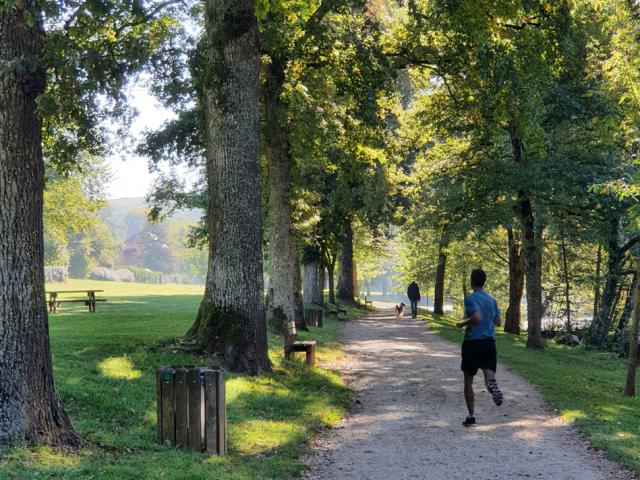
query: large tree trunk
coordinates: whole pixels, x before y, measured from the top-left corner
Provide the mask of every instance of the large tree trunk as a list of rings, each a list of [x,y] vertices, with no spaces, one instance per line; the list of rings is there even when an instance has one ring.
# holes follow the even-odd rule
[[[631,285],[629,289],[622,314],[620,317],[616,330],[616,334],[623,332],[627,327],[632,315],[635,302],[635,295],[637,291],[639,278],[636,272],[635,274],[634,272]]]
[[[50,348],[44,282],[43,213],[44,166],[41,148],[41,122],[37,111],[36,98],[44,91],[46,74],[41,65],[36,64],[34,69],[31,61],[42,59],[43,33],[42,26],[35,16],[26,14],[36,9],[35,2],[27,0],[16,7],[0,7],[0,61],[3,65],[0,75],[0,389],[0,445],[19,443],[78,446],[81,441],[71,424],[55,389]]]
[[[337,295],[340,300],[350,302],[354,302],[355,293],[354,288],[353,250],[353,235],[351,219],[346,219],[345,224],[344,239],[342,245],[340,264],[340,276],[338,286],[338,291]]]
[[[525,266],[524,261],[524,254],[523,250],[516,240],[513,228],[508,228],[509,268],[509,305],[506,312],[504,331],[510,333],[520,335],[521,309],[522,296],[524,292]]]
[[[629,351],[627,376],[624,391],[624,396],[635,396],[636,375],[638,352],[638,341],[640,325],[640,295],[637,290],[640,285],[637,281],[635,285],[636,291],[630,295],[635,297],[635,304],[630,339],[630,346]]]
[[[269,195],[269,239],[270,281],[268,321],[278,331],[285,333],[287,322],[294,320],[298,326],[305,328],[300,294],[301,286],[299,267],[292,232],[291,207],[290,199],[292,159],[290,155],[288,132],[283,114],[282,95],[285,78],[285,62],[273,55],[270,62],[266,66],[266,77],[263,90],[265,117],[265,130],[264,134],[266,155],[268,167]]]
[[[565,302],[566,318],[566,331],[568,335],[572,332],[571,313],[570,286],[568,266],[567,252],[565,240],[564,232],[561,232],[561,253],[563,265],[564,289]]]
[[[438,260],[436,271],[436,274],[434,286],[434,306],[433,313],[442,315],[444,312],[444,296],[445,284],[446,268],[447,256],[448,238],[445,232],[443,233],[439,243]]]
[[[331,305],[336,303],[335,292],[335,257],[327,264],[328,286],[329,290],[328,295],[328,301]]]
[[[543,310],[542,297],[542,227],[536,221],[530,199],[522,189],[518,194],[516,209],[521,219],[523,232],[523,247],[526,284],[528,333],[527,348],[542,348],[543,344],[541,331]],[[522,165],[525,161],[524,146],[514,125],[509,130],[510,139],[515,163]]]
[[[607,244],[608,255],[607,268],[608,266],[605,282],[598,309],[595,313],[591,326],[588,342],[589,346],[599,347],[603,346],[608,332],[611,326],[609,322],[613,305],[615,301],[617,288],[620,280],[620,271],[624,255],[619,246],[619,218],[615,217],[610,219],[609,232],[609,236]]]
[[[294,294],[294,318],[297,329],[302,330],[308,330],[308,327],[304,318],[304,304],[302,294],[302,277],[301,266],[298,257],[294,253],[293,283],[295,287]]]
[[[325,302],[324,297],[324,291],[326,279],[326,269],[325,265],[321,261],[320,265],[318,277],[318,283],[319,301],[320,305],[324,305]]]
[[[542,299],[542,228],[535,220],[530,200],[522,192],[519,202],[519,207],[523,228],[523,248],[525,260],[525,267],[527,302],[527,315],[528,329],[527,348],[542,348],[543,344],[541,332],[543,308]]]
[[[189,333],[196,336],[208,352],[216,354],[227,368],[233,371],[254,374],[271,369],[267,347],[267,335],[264,309],[260,182],[259,93],[260,51],[254,0],[207,0],[206,5],[206,20],[205,73],[202,88],[202,99],[205,115],[206,156],[209,203],[208,219],[209,249],[208,270],[204,296],[196,320]]]
[[[598,312],[599,307],[601,291],[601,278],[602,256],[602,246],[598,245],[597,253],[596,258],[595,277],[594,290],[594,299],[593,316],[595,317],[597,310]]]
[[[353,288],[354,296],[360,297],[360,288],[358,279],[357,266],[356,262],[354,260],[352,263],[352,269],[353,275],[352,279],[353,283]]]
[[[305,247],[303,257],[304,269],[303,294],[303,299],[305,303],[312,303],[320,305],[322,304],[322,287],[320,279],[321,273],[324,269],[321,263],[321,254],[316,248],[310,247]]]

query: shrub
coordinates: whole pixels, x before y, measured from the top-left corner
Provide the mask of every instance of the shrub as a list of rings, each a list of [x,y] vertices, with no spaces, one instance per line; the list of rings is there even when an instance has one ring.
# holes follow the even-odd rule
[[[66,283],[68,278],[68,266],[45,266],[45,283]]]
[[[94,267],[91,271],[89,278],[93,280],[115,281],[128,282],[133,282],[135,279],[134,274],[130,270],[126,269],[116,269],[116,270],[104,267]]]

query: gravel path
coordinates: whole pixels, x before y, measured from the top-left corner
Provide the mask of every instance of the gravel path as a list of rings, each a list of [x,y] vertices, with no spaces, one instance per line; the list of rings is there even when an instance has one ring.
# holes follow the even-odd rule
[[[388,311],[373,313],[370,317],[346,324],[343,335],[346,355],[336,367],[356,393],[352,412],[339,428],[320,436],[305,463],[309,466],[306,479],[390,480],[411,479],[483,480],[531,478],[561,480],[619,480],[637,478],[605,459],[603,455],[591,449],[583,438],[554,415],[531,384],[499,366],[497,378],[505,396],[504,404],[497,408],[482,387],[481,376],[476,379],[476,415],[480,426],[465,429],[461,424],[466,412],[462,391],[462,377],[459,367],[459,346],[446,342],[428,331],[423,320],[397,319]]]

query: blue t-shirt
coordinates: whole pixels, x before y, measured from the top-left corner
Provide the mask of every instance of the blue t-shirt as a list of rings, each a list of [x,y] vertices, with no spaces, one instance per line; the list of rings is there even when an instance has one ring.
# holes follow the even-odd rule
[[[500,311],[497,305],[495,298],[483,290],[477,290],[464,299],[465,311],[465,318],[469,318],[476,311],[480,312],[481,321],[478,325],[467,326],[465,334],[465,340],[473,340],[487,338],[494,338],[494,319],[500,315]]]

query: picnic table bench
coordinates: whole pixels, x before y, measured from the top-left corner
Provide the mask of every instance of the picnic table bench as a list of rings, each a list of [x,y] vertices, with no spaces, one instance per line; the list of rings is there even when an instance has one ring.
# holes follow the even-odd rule
[[[83,302],[89,308],[89,312],[96,312],[96,302],[101,301],[106,301],[106,299],[100,299],[96,298],[96,293],[100,292],[104,292],[104,290],[94,289],[86,289],[84,290],[65,290],[47,291],[48,298],[47,300],[48,308],[50,313],[56,313],[60,303]],[[87,298],[79,299],[58,299],[58,295],[63,294],[79,294],[81,293],[86,294]]]

